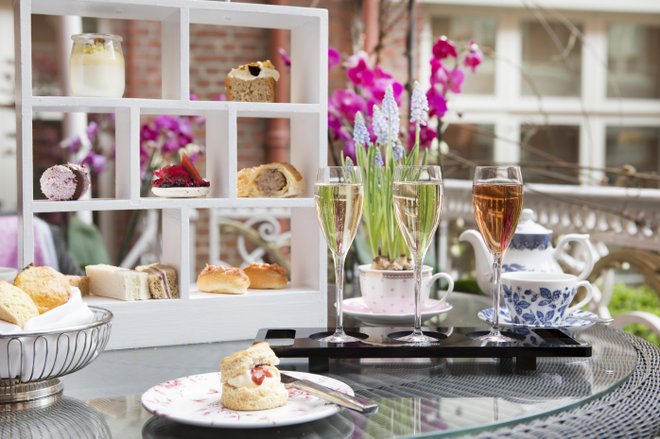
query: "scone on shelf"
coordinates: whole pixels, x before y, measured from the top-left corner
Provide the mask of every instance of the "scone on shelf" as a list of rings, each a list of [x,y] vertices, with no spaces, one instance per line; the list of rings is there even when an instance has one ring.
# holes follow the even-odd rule
[[[29,265],[19,273],[14,280],[14,284],[30,296],[36,305],[40,314],[63,304],[69,300],[71,293],[71,287],[66,277],[55,269],[47,266],[39,266]]]
[[[223,406],[235,410],[263,410],[275,408],[286,404],[288,397],[288,392],[281,382],[279,370],[275,367],[280,363],[278,358],[267,343],[259,341],[246,350],[237,352],[223,359],[221,363],[221,381],[223,385],[221,400]]]
[[[262,197],[279,198],[300,196],[303,190],[303,177],[295,167],[288,163],[270,163],[253,167],[241,169],[238,173],[237,178],[237,193],[239,197]]]
[[[103,264],[89,265],[85,267],[86,274],[89,278],[90,293],[93,295],[107,297],[125,301],[140,300],[145,300],[151,298],[148,285],[148,274],[124,268]]]
[[[274,67],[270,60],[254,62],[240,66],[231,70],[225,79],[226,94],[229,101],[260,102],[275,102],[275,87],[276,83],[279,79],[279,73]]]
[[[0,319],[18,326],[22,329],[29,320],[39,315],[39,310],[30,296],[25,292],[19,288],[5,281],[0,281]]]
[[[166,299],[179,298],[179,290],[177,276],[177,270],[173,267],[169,265],[158,263],[142,266],[138,266],[134,269],[137,271],[146,273],[148,276],[148,285],[150,294],[153,299]]]
[[[206,264],[206,266],[198,276],[197,281],[197,287],[199,291],[211,293],[238,294],[245,294],[250,284],[250,280],[243,270],[239,268],[218,266]]]
[[[250,279],[250,289],[282,289],[286,287],[288,283],[288,280],[286,270],[278,264],[258,263],[253,263],[243,268],[244,271]]]

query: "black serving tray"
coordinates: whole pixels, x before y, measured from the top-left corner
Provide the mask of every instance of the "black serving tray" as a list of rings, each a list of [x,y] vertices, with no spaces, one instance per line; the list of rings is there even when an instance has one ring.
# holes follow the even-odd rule
[[[409,327],[361,327],[359,328],[346,328],[346,332],[362,339],[358,342],[338,344],[322,342],[317,340],[334,332],[334,328],[267,328],[259,330],[255,341],[268,341],[278,357],[308,358],[310,371],[317,372],[329,371],[329,359],[377,358],[499,358],[504,369],[510,367],[516,371],[532,371],[536,369],[536,360],[540,357],[589,357],[593,354],[591,346],[562,328],[536,328],[518,327],[504,328],[503,333],[515,339],[514,342],[498,344],[485,342],[478,340],[479,336],[486,334],[488,330],[482,327],[443,327],[424,329],[425,334],[433,336],[438,339],[437,343],[422,345],[406,344],[391,338],[412,332]]]

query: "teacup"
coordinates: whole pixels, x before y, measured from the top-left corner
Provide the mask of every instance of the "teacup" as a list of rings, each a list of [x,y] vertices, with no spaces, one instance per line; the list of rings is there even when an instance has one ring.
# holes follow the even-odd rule
[[[7,267],[0,267],[0,281],[4,280],[8,282],[13,283],[14,280],[18,272],[15,268]]]
[[[414,272],[410,270],[376,270],[367,265],[360,265],[359,270],[360,284],[362,297],[366,304],[372,312],[390,314],[414,314]],[[432,274],[432,267],[424,266],[422,270],[422,279],[421,302],[423,310],[429,298],[431,287],[437,279],[442,278],[448,282],[448,289],[438,299],[444,303],[453,290],[454,281],[447,273],[440,273]]]
[[[504,302],[507,308],[512,322],[518,324],[526,324],[538,326],[559,326],[567,315],[587,304],[591,300],[593,293],[591,283],[569,274],[537,272],[511,272],[502,274],[502,287]],[[579,287],[584,287],[588,290],[586,296],[577,304],[569,306],[576,294]]]

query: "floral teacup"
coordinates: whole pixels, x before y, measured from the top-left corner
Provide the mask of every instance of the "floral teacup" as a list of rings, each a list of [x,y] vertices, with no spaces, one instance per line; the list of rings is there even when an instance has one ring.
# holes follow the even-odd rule
[[[516,324],[526,324],[538,326],[560,326],[567,315],[585,305],[591,300],[593,292],[591,284],[587,281],[582,281],[573,275],[561,273],[526,272],[511,272],[502,274],[502,285],[504,302],[508,310],[512,322]],[[586,297],[573,306],[569,306],[579,287],[585,287],[587,291]]]

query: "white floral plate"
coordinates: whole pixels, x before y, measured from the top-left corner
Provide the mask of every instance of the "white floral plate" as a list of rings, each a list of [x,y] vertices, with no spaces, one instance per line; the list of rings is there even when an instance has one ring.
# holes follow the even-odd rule
[[[204,187],[171,187],[167,188],[157,187],[152,187],[151,190],[153,194],[159,197],[166,198],[186,198],[205,197],[210,192],[210,186]]]
[[[361,296],[356,298],[346,299],[343,302],[343,313],[370,325],[412,325],[414,322],[414,313],[393,314],[387,313],[378,313],[373,311],[372,312]],[[452,309],[452,305],[446,302],[434,299],[428,299],[422,313],[422,321],[427,320],[440,314],[448,312]]]
[[[525,324],[521,324],[512,322],[506,307],[500,307],[499,313],[500,323],[504,325],[538,328],[552,328],[557,327],[577,329],[583,329],[594,325],[598,319],[596,315],[588,311],[581,310],[577,310],[568,314],[560,325],[549,325],[545,326],[541,325]],[[478,317],[482,320],[492,323],[493,317],[493,307],[482,310],[478,313]]]
[[[222,386],[219,372],[189,376],[168,381],[157,385],[146,391],[141,398],[142,404],[147,411],[155,415],[186,424],[209,427],[236,428],[252,428],[275,427],[309,422],[333,415],[339,411],[341,407],[296,389],[289,389],[289,398],[286,405],[274,409],[257,411],[238,411],[225,408],[221,403]],[[287,372],[293,376],[311,381],[350,395],[354,394],[350,386],[340,381],[324,376],[301,372]]]

